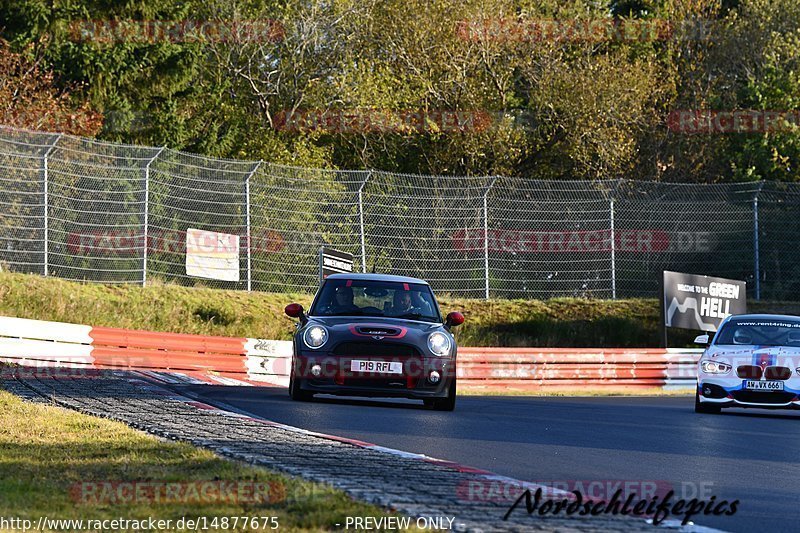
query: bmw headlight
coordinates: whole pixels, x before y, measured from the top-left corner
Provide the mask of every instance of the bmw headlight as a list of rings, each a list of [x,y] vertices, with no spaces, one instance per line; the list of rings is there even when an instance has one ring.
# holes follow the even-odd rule
[[[430,351],[435,355],[442,357],[449,356],[452,348],[452,342],[448,336],[441,332],[434,332],[429,335],[427,343]]]
[[[730,372],[732,366],[728,364],[710,360],[706,360],[701,362],[701,368],[704,373],[713,374],[724,374]]]
[[[305,330],[303,337],[305,344],[310,348],[317,349],[323,346],[328,341],[328,332],[324,327],[314,325]]]

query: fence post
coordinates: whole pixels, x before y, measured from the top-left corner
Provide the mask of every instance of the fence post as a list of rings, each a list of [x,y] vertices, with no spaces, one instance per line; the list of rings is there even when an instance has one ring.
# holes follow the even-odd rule
[[[162,146],[154,156],[150,159],[145,167],[144,177],[145,183],[144,223],[143,246],[142,279],[142,286],[146,286],[147,276],[147,265],[149,245],[149,204],[150,200],[149,187],[150,167],[155,160],[159,157],[166,147],[167,146]]]
[[[366,273],[366,257],[365,234],[363,199],[363,190],[371,176],[371,172],[367,172],[366,177],[359,187],[358,192],[358,200],[360,223],[361,252],[362,258],[362,273]]]
[[[755,297],[756,301],[760,301],[761,297],[760,276],[760,261],[759,238],[759,202],[758,198],[764,184],[763,180],[759,185],[755,193],[753,200],[754,230],[753,236],[754,248],[754,267],[755,289]]]
[[[488,195],[498,178],[497,176],[494,176],[485,191],[483,197],[484,221],[484,257],[485,291],[485,299],[489,300],[490,294],[489,263],[489,248],[488,241],[489,243],[488,230]]]
[[[247,260],[247,291],[252,292],[252,254],[251,242],[252,238],[251,227],[251,210],[250,187],[250,181],[252,177],[256,172],[263,162],[263,160],[259,160],[246,178],[245,187],[246,213],[246,236],[247,242],[246,246]]]
[[[49,166],[48,159],[63,134],[58,134],[56,138],[48,148],[43,157],[43,207],[44,211],[43,224],[43,250],[44,272],[44,276],[49,276]]]
[[[610,240],[611,262],[611,279],[612,299],[616,300],[616,249],[615,226],[615,201],[612,195],[610,202]]]

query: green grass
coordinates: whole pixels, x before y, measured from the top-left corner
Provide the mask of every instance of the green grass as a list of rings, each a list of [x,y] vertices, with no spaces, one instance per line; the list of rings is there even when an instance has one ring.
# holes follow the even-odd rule
[[[297,301],[308,308],[312,297],[307,294],[283,294],[218,290],[203,288],[189,288],[168,284],[153,284],[146,287],[84,284],[37,276],[2,272],[0,276],[0,315],[103,326],[227,336],[238,336],[289,340],[294,330],[293,322],[282,313],[286,304]],[[656,347],[660,343],[659,308],[657,299],[601,300],[562,298],[547,300],[490,300],[466,299],[440,295],[442,311],[461,310],[468,321],[457,330],[459,345],[466,346],[610,347]],[[800,314],[800,303],[761,302],[748,305],[752,311]],[[696,332],[674,330],[670,332],[670,346],[688,346]]]
[[[355,502],[343,493],[321,485],[286,477],[258,468],[223,459],[209,452],[183,443],[165,442],[116,422],[89,416],[56,407],[25,402],[8,393],[0,391],[0,517],[17,517],[38,520],[39,516],[62,519],[144,519],[148,517],[176,520],[183,517],[277,516],[281,530],[329,530],[349,516],[385,516],[385,512],[374,506]],[[153,503],[146,501],[131,504],[86,502],[70,492],[75,484],[85,482],[122,482],[127,481],[189,482],[216,481],[268,482],[278,496],[274,502],[233,503],[221,501]]]

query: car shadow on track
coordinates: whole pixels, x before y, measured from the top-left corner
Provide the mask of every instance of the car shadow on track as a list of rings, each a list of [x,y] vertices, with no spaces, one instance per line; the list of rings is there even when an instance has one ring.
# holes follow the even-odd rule
[[[723,410],[721,415],[726,416],[731,416],[749,418],[775,419],[796,420],[800,420],[800,416],[797,414],[793,414],[779,413],[779,411],[767,411],[753,412],[729,410]]]
[[[421,402],[409,400],[405,401],[399,401],[395,399],[384,399],[347,397],[325,396],[315,396],[311,403],[327,404],[346,405],[379,407],[388,408],[418,410],[429,410]]]
[[[376,407],[428,411],[421,401],[401,398],[378,398],[347,396],[323,395],[315,395],[313,400],[306,402],[294,402],[289,396],[286,388],[270,387],[260,389],[265,395],[255,398],[253,396],[254,387],[241,387],[203,384],[205,385],[171,385],[169,388],[179,394],[188,393],[195,398],[213,403],[217,401],[228,403],[233,399],[241,401],[256,399],[262,402],[288,404],[299,406],[316,404],[329,405],[346,405]]]

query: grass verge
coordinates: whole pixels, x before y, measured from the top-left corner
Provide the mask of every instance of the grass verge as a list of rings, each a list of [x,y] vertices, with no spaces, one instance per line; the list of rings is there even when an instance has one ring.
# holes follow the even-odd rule
[[[297,302],[308,308],[313,296],[306,294],[249,293],[153,283],[147,287],[85,284],[31,275],[2,272],[0,276],[0,315],[34,319],[148,330],[289,340],[294,331],[293,322],[282,313],[286,303]],[[461,310],[468,321],[455,331],[461,346],[606,347],[655,347],[660,343],[659,307],[657,299],[599,300],[560,298],[548,300],[490,300],[466,299],[440,295],[442,311]],[[800,303],[774,302],[755,302],[748,305],[752,311],[800,314]],[[674,330],[670,332],[670,346],[688,346],[697,332]]]
[[[4,391],[0,392],[0,517],[16,517],[33,520],[35,525],[41,515],[54,519],[104,520],[122,518],[130,520],[171,519],[175,531],[177,522],[183,517],[192,519],[220,517],[277,517],[280,530],[311,531],[329,530],[349,516],[385,516],[385,512],[377,507],[356,502],[343,493],[321,485],[286,477],[258,468],[223,459],[210,452],[183,443],[165,442],[116,422],[93,417],[56,407],[26,402]],[[87,499],[83,482],[162,482],[186,484],[176,502],[151,502],[152,498],[142,496],[132,502],[118,503],[112,498],[100,498],[106,489],[92,487]],[[231,502],[229,498],[210,497],[194,498],[192,487],[202,486],[201,482],[228,482],[243,482],[243,488],[267,486],[269,498],[250,498],[250,502]],[[234,528],[230,522],[227,528],[218,527],[213,529],[250,530],[254,528]],[[258,530],[271,530],[268,525],[265,529],[261,521]]]

